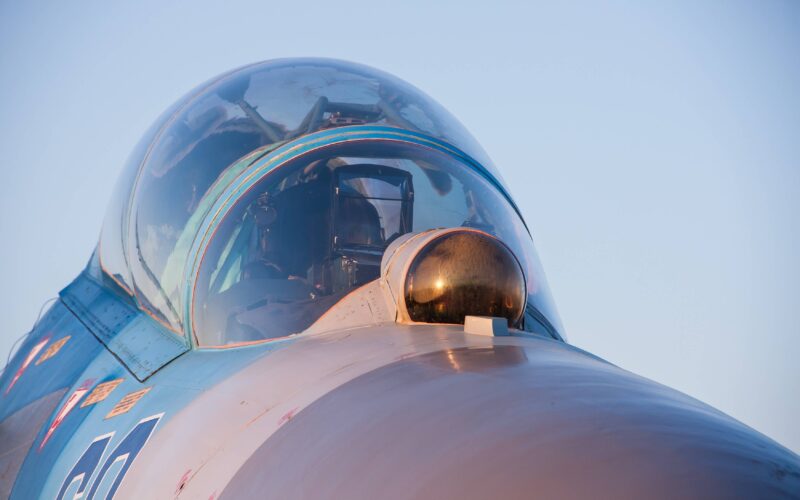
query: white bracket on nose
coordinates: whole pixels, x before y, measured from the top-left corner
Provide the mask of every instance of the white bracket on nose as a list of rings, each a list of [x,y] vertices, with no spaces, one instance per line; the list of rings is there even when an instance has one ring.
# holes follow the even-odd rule
[[[507,318],[499,317],[475,316],[465,315],[464,330],[465,333],[492,337],[503,336],[509,336],[508,322]]]

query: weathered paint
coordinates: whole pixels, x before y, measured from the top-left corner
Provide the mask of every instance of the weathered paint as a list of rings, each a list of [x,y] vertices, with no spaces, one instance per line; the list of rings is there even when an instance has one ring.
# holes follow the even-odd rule
[[[791,452],[723,414],[684,395],[632,375],[564,343],[515,331],[507,338],[466,334],[459,325],[408,325],[389,323],[342,329],[325,328],[283,340],[227,349],[190,350],[162,366],[143,383],[70,311],[58,302],[29,336],[19,352],[27,353],[44,338],[68,333],[71,338],[54,357],[39,365],[31,362],[12,390],[0,400],[0,431],[19,428],[19,419],[7,418],[57,390],[58,401],[35,433],[23,459],[15,454],[18,471],[10,498],[55,498],[90,445],[101,436],[109,436],[94,474],[83,487],[113,488],[122,498],[137,498],[235,496],[255,488],[265,488],[264,477],[279,497],[315,497],[335,490],[349,497],[388,496],[486,493],[486,489],[463,478],[463,471],[512,460],[534,466],[536,474],[518,466],[487,469],[505,485],[525,492],[537,485],[544,493],[587,493],[568,478],[585,473],[583,484],[622,496],[647,492],[649,498],[679,490],[684,496],[762,491],[782,494],[800,486],[800,459]],[[98,484],[101,464],[135,427],[152,415],[161,415],[134,459],[105,469]],[[301,490],[273,475],[253,472],[278,460],[281,477],[292,478],[313,466],[325,467],[351,481],[331,483],[328,473],[317,469]],[[83,394],[67,413],[58,415],[77,390],[93,391],[99,384],[123,379],[107,397],[82,407]],[[20,354],[0,379],[0,388],[6,388],[26,357]],[[435,434],[445,439],[447,457],[421,445]],[[144,395],[124,412],[105,418],[131,393]],[[353,482],[369,466],[380,481]],[[54,422],[59,421],[44,447],[41,443]],[[707,482],[696,479],[695,470],[706,470]],[[376,446],[384,451],[377,457],[366,452]],[[614,488],[603,482],[603,477],[615,477]],[[0,441],[0,456],[5,456],[7,444]],[[415,476],[414,489],[402,486]],[[537,417],[542,425],[528,426]]]
[[[788,498],[800,494],[800,469],[793,453],[724,414],[678,392],[563,347],[523,341],[512,345],[450,349],[426,353],[373,370],[325,394],[280,428],[250,456],[222,492],[220,499],[252,498],[266,495],[272,498],[456,498],[460,499],[595,498]]]
[[[155,413],[165,413],[162,420],[166,420],[200,393],[275,347],[244,351],[231,350],[216,356],[214,352],[196,351],[175,369],[164,368],[143,383],[139,382],[125,363],[107,349],[98,338],[96,331],[91,331],[59,300],[47,313],[26,339],[15,357],[0,377],[0,437],[12,432],[24,436],[33,433],[32,440],[0,439],[0,463],[7,459],[15,463],[16,477],[4,477],[3,487],[12,491],[11,498],[55,497],[65,476],[89,444],[99,435],[113,432],[114,436],[109,445],[110,449],[118,445],[123,436],[134,427],[139,420]],[[31,349],[46,338],[58,338],[67,333],[72,337],[55,355],[42,364],[29,363],[10,391],[6,392]],[[124,397],[146,387],[152,387],[151,391],[126,412],[108,420],[104,419]],[[82,406],[99,384],[115,381],[114,390],[101,399]],[[19,419],[44,398],[53,402],[47,411],[37,414],[41,421],[28,419],[24,422]]]

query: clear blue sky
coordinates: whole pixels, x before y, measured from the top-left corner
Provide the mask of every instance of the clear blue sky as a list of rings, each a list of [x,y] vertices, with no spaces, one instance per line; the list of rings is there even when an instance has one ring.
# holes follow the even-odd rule
[[[298,55],[339,57],[380,67],[413,83],[440,101],[466,124],[498,164],[531,227],[571,342],[625,368],[674,387],[715,406],[800,452],[800,121],[800,4],[793,2],[588,2],[584,3],[476,2],[228,2],[0,2],[0,298],[4,311],[0,325],[0,353],[6,353],[16,337],[29,329],[43,300],[53,296],[80,271],[95,244],[112,185],[133,143],[162,110],[198,83],[225,70],[257,60]]]

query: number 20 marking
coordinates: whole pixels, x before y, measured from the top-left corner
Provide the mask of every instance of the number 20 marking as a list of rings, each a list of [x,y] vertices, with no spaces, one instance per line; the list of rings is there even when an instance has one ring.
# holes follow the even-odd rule
[[[163,413],[141,419],[117,446],[106,459],[92,485],[86,500],[92,500],[111,466],[118,462],[122,462],[121,468],[114,479],[106,496],[107,500],[112,499],[122,480],[138,454],[147,442],[152,434]],[[73,483],[80,482],[73,498],[77,499],[83,496],[95,471],[108,445],[115,433],[111,432],[95,438],[75,464],[63,482],[56,499],[62,500],[67,491]]]

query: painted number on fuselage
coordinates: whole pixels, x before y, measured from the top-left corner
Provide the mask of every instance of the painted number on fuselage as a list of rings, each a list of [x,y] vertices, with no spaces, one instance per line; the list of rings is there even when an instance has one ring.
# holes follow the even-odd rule
[[[111,482],[105,499],[112,499],[121,482],[134,460],[151,436],[158,422],[164,413],[148,417],[139,421],[135,427],[130,431],[105,460],[97,476],[91,484],[86,500],[92,500],[97,493],[99,488],[104,482],[105,477],[111,467],[118,462],[122,462],[121,466],[115,476],[108,478]],[[70,498],[82,498],[88,487],[91,478],[100,463],[106,449],[115,433],[111,433],[96,437],[75,464],[63,482],[56,498],[62,500],[73,483],[78,483],[77,489]]]

